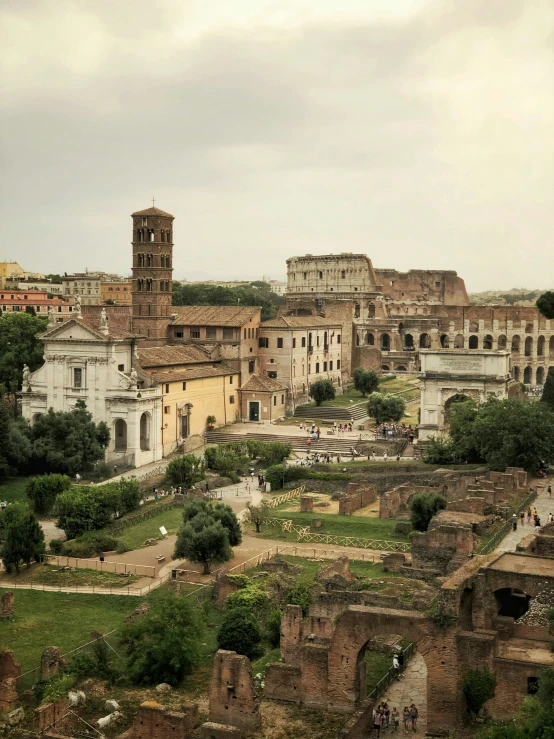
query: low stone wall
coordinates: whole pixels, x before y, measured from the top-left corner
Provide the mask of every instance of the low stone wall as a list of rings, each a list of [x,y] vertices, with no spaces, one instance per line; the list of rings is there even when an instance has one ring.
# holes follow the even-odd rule
[[[349,483],[347,487],[346,494],[339,502],[339,514],[350,515],[356,511],[367,506],[376,501],[377,497],[376,491],[374,487],[366,487],[356,483]]]

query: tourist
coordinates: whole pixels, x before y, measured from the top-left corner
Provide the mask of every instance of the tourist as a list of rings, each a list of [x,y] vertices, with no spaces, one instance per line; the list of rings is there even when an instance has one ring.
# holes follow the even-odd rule
[[[114,464],[113,469],[114,475],[117,475],[118,471],[118,468],[116,464]]]
[[[398,659],[398,655],[394,653],[393,660],[393,666],[395,677],[398,680],[400,677],[400,665]]]
[[[391,713],[391,719],[393,728],[395,732],[398,731],[400,720],[400,716],[398,711],[396,707],[393,707],[393,709]]]
[[[386,462],[388,457],[387,456],[387,452],[385,451],[383,456],[383,460]]]
[[[409,733],[409,729],[411,722],[410,711],[408,707],[404,707],[403,712],[403,720],[405,733],[407,734]]]
[[[410,715],[412,728],[413,732],[417,732],[417,721],[419,714],[418,715],[418,710],[414,703],[412,703],[410,707]]]
[[[552,491],[552,487],[549,483],[549,485],[547,489],[549,496],[551,499]]]
[[[515,513],[514,513],[512,517],[512,527],[513,531],[516,531],[517,529],[517,517]]]
[[[383,730],[384,730],[388,729],[389,725],[390,714],[390,710],[386,701],[383,705],[383,719],[382,726]]]
[[[528,524],[530,524],[532,515],[532,512],[530,507],[528,507],[527,512],[527,520]]]
[[[382,723],[381,704],[377,709],[373,711],[373,720],[374,736],[379,737]]]
[[[541,525],[540,518],[537,513],[534,518],[535,527],[535,531],[536,530],[540,529]]]
[[[550,512],[548,520],[549,522],[550,523],[554,522],[554,515],[551,513]]]
[[[525,514],[523,510],[522,510],[520,514],[521,525],[523,526],[525,522]]]
[[[400,673],[402,673],[404,668],[404,654],[402,649],[398,655],[398,658]]]

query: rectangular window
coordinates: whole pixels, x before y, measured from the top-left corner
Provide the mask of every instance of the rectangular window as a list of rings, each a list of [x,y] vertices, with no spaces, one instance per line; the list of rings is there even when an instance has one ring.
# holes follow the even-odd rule
[[[341,364],[340,360],[337,360],[337,370],[340,370],[341,366]]]
[[[311,374],[311,365],[309,362],[307,366],[308,368],[308,375]]]
[[[248,372],[251,374],[255,372],[255,360],[250,360],[248,364]]]
[[[333,369],[333,361],[330,361],[329,364],[329,370],[332,371]]]
[[[191,330],[191,338],[200,338],[200,331],[198,330]]]
[[[165,406],[164,409],[164,413],[165,415],[169,415],[170,413],[170,406]]]
[[[266,337],[260,337],[259,340],[259,348],[268,348],[269,346],[269,339]]]
[[[74,368],[73,373],[73,386],[76,388],[81,388],[82,386],[82,369],[80,368]]]
[[[247,331],[245,327],[244,332],[244,339],[248,338],[247,337]]]
[[[216,339],[216,329],[214,328],[207,328],[206,331],[206,338],[209,339]]]
[[[124,364],[119,364],[118,367],[118,371],[123,372],[124,372]]]
[[[284,396],[283,394],[281,397],[281,404],[284,404],[285,401]]]
[[[273,396],[273,405],[276,406],[277,404],[277,396]]]
[[[315,367],[315,372],[316,374],[320,372],[319,367],[320,367],[319,362],[316,362]]]
[[[306,344],[306,337],[302,337],[301,342],[301,347],[304,348],[305,348]]]
[[[321,271],[319,271],[319,278],[322,279],[323,277],[323,272]]]
[[[185,391],[187,386],[187,384],[185,380],[182,384],[182,390]]]
[[[181,331],[179,331],[175,333],[175,337],[178,338],[183,338],[183,332]]]
[[[233,384],[233,376],[230,376],[229,379],[229,384]]]
[[[324,361],[323,364],[323,371],[326,372],[327,370],[327,362]]]
[[[165,386],[165,393],[169,393],[170,387],[169,383],[166,383]]]
[[[229,340],[234,338],[233,333],[233,329],[231,328],[224,328],[223,331],[223,339],[225,340]],[[240,339],[240,335],[239,333],[239,337]]]
[[[234,404],[235,402],[235,397],[233,396],[229,396],[229,402],[230,404]]]
[[[337,336],[337,344],[341,344],[341,336],[339,333]]]
[[[292,348],[295,349],[296,347],[296,338],[293,338],[292,341]]]
[[[283,347],[283,338],[277,338],[277,347],[278,349],[282,349]]]

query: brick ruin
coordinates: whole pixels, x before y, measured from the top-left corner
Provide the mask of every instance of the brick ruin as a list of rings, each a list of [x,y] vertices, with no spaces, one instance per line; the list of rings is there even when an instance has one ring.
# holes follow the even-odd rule
[[[360,509],[365,507],[376,501],[377,497],[376,491],[374,487],[366,487],[360,484],[353,483],[349,483],[345,495],[339,499],[339,514],[349,515]]]
[[[6,591],[0,599],[0,620],[8,620],[12,618],[14,614],[14,593],[11,591]]]
[[[150,701],[145,701],[140,706],[134,720],[132,727],[119,737],[122,739],[165,739],[169,736],[179,739],[189,739],[193,730],[197,727],[199,722],[198,705],[191,703],[183,704],[179,711],[170,710],[156,702]]]
[[[254,684],[251,665],[247,657],[230,651],[218,650],[214,658],[209,695],[209,722],[242,731],[251,732],[259,730],[261,726],[261,718],[259,703]],[[212,734],[206,730],[203,735],[209,737],[232,736],[234,734],[217,734],[215,727],[208,727]]]
[[[21,667],[15,660],[13,651],[0,651],[0,712],[8,710],[15,706],[18,699],[17,686],[17,680],[21,674]]]

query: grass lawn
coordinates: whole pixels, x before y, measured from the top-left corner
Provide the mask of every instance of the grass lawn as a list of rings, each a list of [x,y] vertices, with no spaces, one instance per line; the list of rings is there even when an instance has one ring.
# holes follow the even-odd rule
[[[182,508],[177,507],[173,507],[153,517],[136,524],[128,527],[120,533],[116,535],[117,539],[126,545],[129,550],[134,550],[140,548],[145,545],[145,541],[150,538],[162,538],[159,527],[164,525],[169,534],[175,534],[181,525],[183,512]]]
[[[27,485],[29,478],[23,477],[11,478],[0,484],[0,500],[10,503],[17,501],[22,501],[27,503],[28,499],[25,493],[25,489]]]
[[[37,567],[29,579],[31,582],[63,587],[80,586],[115,587],[124,587],[130,585],[140,579],[138,576],[134,575],[123,577],[115,573],[107,572],[99,572],[92,569],[76,569],[70,572],[62,571],[59,567],[50,565],[41,565],[43,566]]]
[[[314,581],[317,573],[323,566],[332,562],[332,560],[316,560],[303,557],[297,557],[289,555],[283,555],[279,554],[277,559],[284,560],[302,567],[302,571],[294,575],[296,581],[300,584],[311,585]],[[350,568],[353,574],[360,578],[369,579],[377,578],[381,580],[398,577],[397,573],[384,572],[382,563],[373,563],[365,561],[350,560]],[[263,571],[263,564],[247,572],[249,577],[252,573]]]
[[[357,537],[372,539],[405,542],[409,541],[408,537],[393,531],[398,520],[374,518],[358,516],[347,516],[336,514],[293,512],[279,510],[272,513],[272,518],[287,519],[292,520],[294,526],[310,526],[312,520],[316,517],[321,519],[322,525],[315,533],[328,534],[338,536]],[[282,531],[279,526],[269,526],[265,525],[259,535],[261,538],[278,539],[286,541],[297,542],[297,534],[293,532]]]
[[[16,660],[20,663],[23,672],[40,666],[40,656],[47,646],[58,646],[65,653],[89,641],[91,629],[106,633],[120,626],[124,618],[136,608],[141,601],[132,596],[96,595],[43,592],[28,590],[16,590],[14,599],[15,615],[10,621],[0,621],[0,645],[14,651]],[[6,591],[0,588],[0,597]]]

